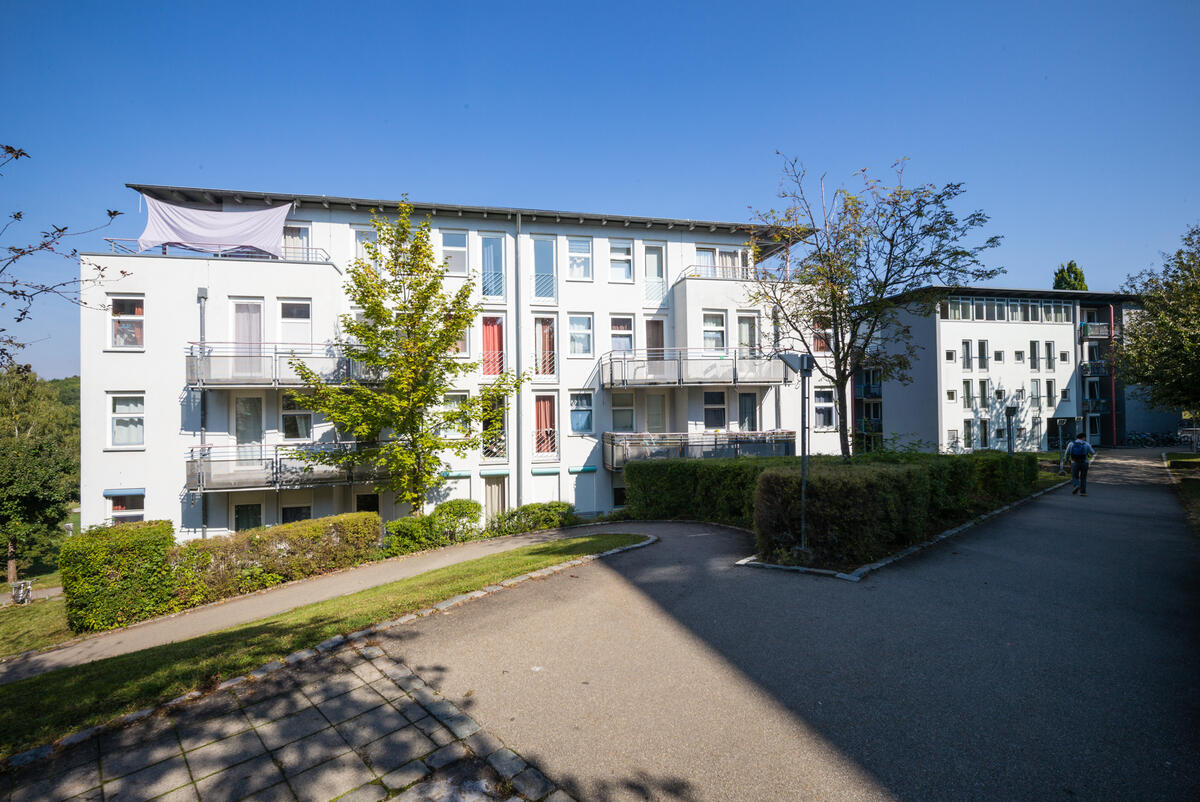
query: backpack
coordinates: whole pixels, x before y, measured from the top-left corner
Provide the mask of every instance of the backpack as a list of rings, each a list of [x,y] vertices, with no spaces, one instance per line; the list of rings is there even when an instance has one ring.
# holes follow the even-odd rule
[[[1085,457],[1088,449],[1088,445],[1085,441],[1075,440],[1070,447],[1069,452],[1072,457],[1079,458]]]

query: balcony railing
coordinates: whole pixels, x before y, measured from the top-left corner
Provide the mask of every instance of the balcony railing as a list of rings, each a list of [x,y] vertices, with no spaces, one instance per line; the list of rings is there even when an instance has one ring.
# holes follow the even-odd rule
[[[557,429],[552,428],[534,430],[534,450],[533,459],[538,460],[556,459],[559,451],[559,439]]]
[[[665,385],[746,384],[779,384],[786,378],[782,361],[753,348],[683,349],[676,348],[660,348],[609,352],[600,358],[601,386],[612,387]]]
[[[375,443],[315,443],[311,444],[281,445],[247,444],[228,446],[200,446],[191,448],[188,453],[186,486],[188,490],[201,493],[253,489],[278,489],[373,482],[385,475],[379,466],[365,465],[352,468],[310,463],[303,458],[303,454],[359,451],[379,445]]]
[[[865,434],[874,434],[882,432],[882,421],[877,419],[860,419],[855,422],[855,430],[860,433]]]
[[[648,306],[657,306],[661,304],[666,295],[666,283],[664,279],[658,278],[646,278],[644,292],[645,304]]]
[[[1085,377],[1089,376],[1094,377],[1109,375],[1110,369],[1110,365],[1104,361],[1085,361],[1080,363],[1080,374]]]
[[[302,362],[327,382],[343,382],[353,380],[365,383],[377,381],[377,374],[371,369],[347,357],[339,345],[328,343],[248,343],[206,342],[189,344],[186,354],[186,382],[189,387],[224,386],[303,386],[304,382],[290,363],[293,359]]]
[[[533,368],[533,373],[536,378],[546,379],[556,376],[557,368],[556,352],[552,351],[544,351],[533,354],[532,360]]]
[[[855,397],[861,399],[865,398],[870,399],[881,397],[881,383],[862,383],[860,384],[855,384]]]
[[[503,271],[485,270],[482,276],[482,295],[490,297],[502,297],[504,294],[504,275]]]
[[[164,256],[195,258],[221,258],[254,259],[297,262],[311,262],[328,263],[332,261],[327,251],[321,248],[302,246],[283,246],[279,257],[256,249],[234,244],[172,245],[162,245],[143,251],[138,251],[138,240],[130,238],[104,238],[109,244],[111,253],[133,255]]]
[[[1110,323],[1086,322],[1081,324],[1081,338],[1086,339],[1108,339],[1110,336]]]
[[[503,460],[507,458],[507,434],[503,432],[497,435],[484,435],[481,447],[481,455],[484,460]]]
[[[1107,413],[1111,411],[1111,400],[1106,398],[1090,398],[1084,400],[1084,412],[1089,413]]]
[[[690,265],[683,273],[683,278],[700,278],[748,281],[755,279],[755,268],[746,266],[712,265]]]
[[[742,456],[794,456],[796,452],[796,432],[788,430],[773,430],[760,432],[736,432],[630,433],[604,432],[602,439],[604,466],[611,471],[622,470],[628,461],[639,459],[735,457]]]
[[[533,277],[533,296],[535,300],[553,300],[556,296],[556,276],[552,273],[535,273]]]

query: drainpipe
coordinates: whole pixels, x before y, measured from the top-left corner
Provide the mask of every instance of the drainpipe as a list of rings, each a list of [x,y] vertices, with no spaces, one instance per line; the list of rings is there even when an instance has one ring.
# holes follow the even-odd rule
[[[522,314],[520,289],[522,276],[520,243],[521,231],[521,212],[516,212],[516,228],[514,268],[514,297],[515,319],[513,323],[515,360],[516,370],[518,374],[522,371],[521,329]],[[515,396],[514,456],[516,504],[519,508],[523,503],[523,446],[522,409],[521,388],[518,386]]]
[[[197,291],[197,298],[199,305],[199,334],[200,350],[199,355],[203,355],[204,346],[206,339],[206,306],[208,291],[206,287],[200,287]],[[207,406],[207,391],[202,382],[200,392],[200,441],[202,447],[206,444]],[[207,536],[208,513],[208,495],[201,492],[202,539]]]
[[[1114,305],[1109,303],[1109,340],[1110,382],[1111,424],[1112,444],[1114,448],[1117,444],[1117,429],[1116,425],[1117,403],[1115,391],[1115,363],[1113,359],[1115,339],[1115,316]]]

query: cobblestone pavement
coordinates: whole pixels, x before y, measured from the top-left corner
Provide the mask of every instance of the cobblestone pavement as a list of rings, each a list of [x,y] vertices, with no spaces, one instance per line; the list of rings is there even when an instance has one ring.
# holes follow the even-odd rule
[[[186,705],[60,750],[55,755],[0,775],[0,801],[78,800],[275,800],[372,802],[388,798],[412,802],[484,802],[488,800],[538,800],[570,802],[571,798],[457,707],[440,696],[406,666],[387,657],[378,647],[361,641],[348,648],[276,670],[264,678],[214,692]]]

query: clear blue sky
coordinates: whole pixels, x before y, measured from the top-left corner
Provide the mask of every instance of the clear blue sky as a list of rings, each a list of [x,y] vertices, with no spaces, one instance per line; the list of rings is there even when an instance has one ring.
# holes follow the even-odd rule
[[[1075,258],[1093,289],[1112,290],[1131,272],[1155,265],[1189,225],[1200,221],[1200,51],[1198,2],[946,3],[561,3],[237,3],[5,2],[0,56],[5,82],[0,142],[24,147],[33,158],[9,165],[0,181],[0,210],[24,209],[27,222],[3,246],[55,223],[84,228],[111,207],[126,212],[104,236],[137,236],[145,221],[127,181],[421,200],[738,220],[772,204],[783,150],[835,184],[850,184],[858,167],[885,173],[895,158],[909,157],[908,181],[966,183],[963,208],[982,208],[1005,243],[989,257],[1009,271],[997,284],[1048,287],[1054,266]],[[51,300],[15,331],[35,342],[22,357],[48,378],[78,372],[78,310]],[[45,259],[20,265],[26,275],[70,274],[77,267]],[[83,250],[100,247],[99,234],[77,243]]]

